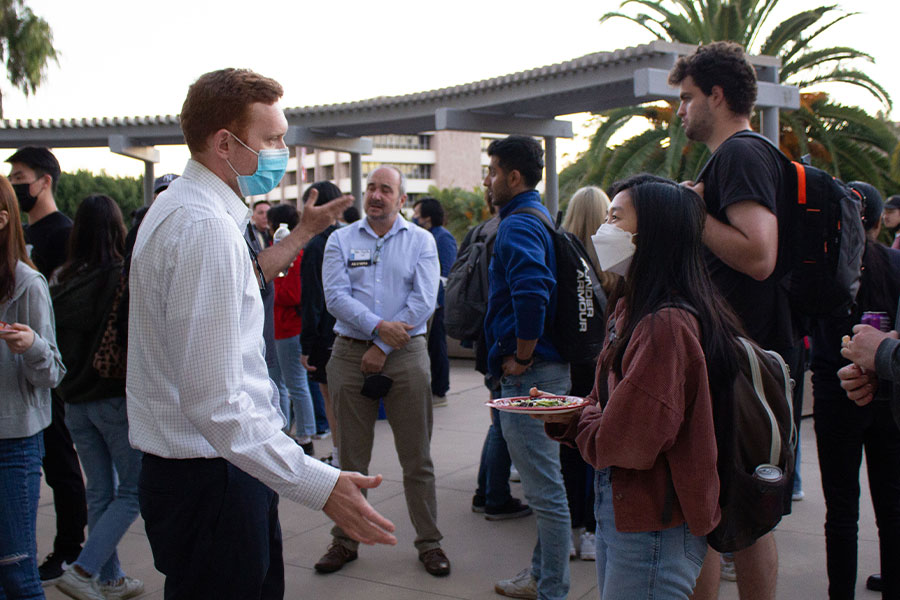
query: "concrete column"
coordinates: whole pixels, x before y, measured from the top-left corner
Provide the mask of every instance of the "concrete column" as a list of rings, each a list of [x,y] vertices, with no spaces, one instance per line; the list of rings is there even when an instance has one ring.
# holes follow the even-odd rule
[[[769,107],[761,110],[760,116],[761,120],[761,133],[778,147],[779,145],[780,130],[779,115],[779,109],[776,107]]]
[[[145,169],[143,186],[144,204],[145,206],[149,206],[153,200],[153,187],[155,176],[154,162],[148,161],[144,161]]]
[[[361,153],[350,153],[351,187],[351,192],[355,199],[355,205],[362,215],[363,211],[362,200],[362,178]]]
[[[556,154],[557,154],[556,141],[555,137],[548,136],[544,138],[545,142],[545,204],[552,218],[556,219],[559,208],[558,176]]]

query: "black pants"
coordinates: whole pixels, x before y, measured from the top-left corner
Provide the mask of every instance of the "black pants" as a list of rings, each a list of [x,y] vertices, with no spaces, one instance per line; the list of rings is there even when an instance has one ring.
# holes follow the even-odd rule
[[[860,491],[859,476],[863,447],[865,451],[870,490],[879,534],[881,570],[885,590],[882,598],[900,599],[900,573],[895,569],[900,563],[900,434],[887,402],[874,402],[860,408],[842,394],[837,397],[816,393],[814,408],[815,428],[822,483],[826,507],[825,527],[829,596],[832,600],[853,598],[857,574],[857,541]]]
[[[284,595],[284,574],[281,533],[277,510],[279,497],[269,488],[223,459],[172,460],[144,454],[139,490],[141,511],[156,567],[165,577],[164,599],[169,600],[198,600],[204,598],[223,600],[281,600]]]
[[[42,465],[48,486],[52,489],[56,516],[56,534],[53,551],[71,562],[78,556],[85,538],[85,528],[87,524],[87,512],[84,481],[81,469],[71,436],[65,424],[65,404],[54,391],[52,395],[52,423],[43,431],[45,453]]]
[[[571,518],[572,528],[584,527],[589,532],[593,533],[597,527],[594,514],[594,470],[582,457],[578,449],[570,447],[564,444],[560,444],[560,462]],[[571,382],[570,395],[584,397],[590,394],[595,382],[595,367],[594,363],[570,365],[570,376]]]
[[[433,394],[437,396],[444,396],[448,393],[450,385],[449,378],[450,371],[445,327],[444,322],[444,308],[440,307],[435,310],[431,323],[428,339],[427,348],[430,361],[431,377],[431,389]]]

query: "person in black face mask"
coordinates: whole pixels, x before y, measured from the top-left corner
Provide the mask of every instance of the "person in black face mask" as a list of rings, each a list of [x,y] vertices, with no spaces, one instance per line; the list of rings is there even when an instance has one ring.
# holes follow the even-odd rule
[[[21,208],[27,215],[28,224],[24,227],[26,244],[31,258],[38,270],[49,280],[53,272],[66,261],[69,236],[74,222],[58,210],[53,196],[61,172],[57,158],[45,147],[26,146],[19,149],[5,161],[11,164],[9,177]],[[83,476],[70,434],[64,423],[65,407],[55,390],[51,393],[52,419],[50,426],[44,430],[45,453],[43,467],[46,479],[53,492],[57,530],[53,550],[39,567],[40,578],[45,585],[55,582],[62,575],[65,563],[73,563],[80,553],[87,521],[87,512]]]

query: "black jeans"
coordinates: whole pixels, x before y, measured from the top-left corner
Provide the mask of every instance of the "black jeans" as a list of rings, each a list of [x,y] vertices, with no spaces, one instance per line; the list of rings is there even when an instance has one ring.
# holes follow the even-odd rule
[[[881,570],[885,590],[882,598],[900,598],[900,576],[895,567],[900,564],[900,434],[887,402],[874,402],[859,408],[843,394],[826,395],[820,392],[815,394],[814,413],[818,453],[826,510],[825,526],[829,599],[853,599],[857,574],[857,540],[860,496],[859,473],[863,449],[865,449],[869,484],[879,534]]]
[[[202,459],[172,460],[144,454],[139,489],[140,506],[156,567],[165,577],[164,599],[169,600],[191,600],[203,598],[222,600],[281,600],[284,595],[284,573],[281,532],[278,517],[278,496],[269,488],[223,459]]]
[[[444,323],[444,308],[440,307],[435,310],[431,324],[428,339],[427,348],[430,361],[431,377],[431,392],[437,396],[445,396],[449,390],[450,384],[449,377],[450,371],[446,335],[446,331]]]
[[[65,404],[56,393],[52,391],[52,422],[43,432],[45,452],[42,464],[47,483],[53,492],[54,507],[56,515],[56,534],[53,551],[72,563],[78,556],[85,538],[85,528],[87,524],[87,511],[84,480],[79,462],[71,436],[65,424]]]

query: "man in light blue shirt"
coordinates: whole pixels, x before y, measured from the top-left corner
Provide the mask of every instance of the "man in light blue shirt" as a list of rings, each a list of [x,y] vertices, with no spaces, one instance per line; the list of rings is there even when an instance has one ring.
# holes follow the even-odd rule
[[[406,199],[404,177],[396,167],[382,166],[369,174],[365,196],[365,218],[333,232],[326,245],[323,263],[323,283],[327,309],[336,319],[335,331],[337,335],[327,369],[329,389],[339,427],[338,438],[342,468],[368,473],[379,397],[383,397],[387,417],[394,434],[411,521],[417,533],[415,545],[427,572],[439,577],[450,573],[450,563],[440,547],[441,535],[436,523],[436,500],[433,464],[430,455],[432,416],[429,360],[425,337],[428,320],[435,308],[439,279],[439,262],[434,236],[398,215]],[[333,573],[357,557],[358,544],[337,526],[332,529],[333,542],[314,568],[321,573]]]

